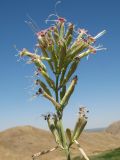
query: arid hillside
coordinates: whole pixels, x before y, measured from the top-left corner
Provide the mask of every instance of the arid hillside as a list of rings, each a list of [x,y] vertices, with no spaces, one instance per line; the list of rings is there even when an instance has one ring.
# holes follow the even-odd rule
[[[18,127],[12,128],[2,132],[0,132],[0,160],[31,160],[31,155],[34,153],[44,150],[49,149],[55,146],[56,146],[54,140],[52,136],[49,132],[36,128],[29,126],[21,126],[23,127]],[[114,134],[109,133],[107,128],[106,131],[96,132],[84,132],[81,136],[79,140],[80,144],[89,155],[107,150],[109,150],[115,148],[120,147],[120,135],[119,137],[120,131],[116,136],[113,131],[112,133]],[[41,159],[44,160],[52,159],[56,160],[61,159],[59,158],[64,159],[64,154],[59,150],[53,152],[42,156]],[[79,156],[79,153],[76,147],[77,146],[73,146],[72,153],[73,151],[73,155],[77,153]]]
[[[120,136],[120,121],[116,121],[118,122],[115,122],[108,126],[108,129],[107,127],[106,132],[111,133],[113,135]]]

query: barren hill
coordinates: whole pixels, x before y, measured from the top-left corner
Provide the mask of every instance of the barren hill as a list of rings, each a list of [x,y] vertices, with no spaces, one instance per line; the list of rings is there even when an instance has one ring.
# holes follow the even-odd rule
[[[120,137],[120,121],[116,121],[118,122],[115,122],[108,126],[108,128],[106,129],[106,133],[107,132]]]
[[[27,160],[31,160],[31,155],[34,153],[45,150],[45,149],[49,149],[55,146],[56,146],[54,140],[52,136],[49,132],[36,128],[29,126],[21,126],[23,127],[18,127],[12,128],[2,132],[0,132],[0,159],[3,160],[23,160],[21,159]],[[115,148],[120,147],[120,137],[113,135],[109,134],[111,133],[106,132],[102,131],[104,132],[93,132],[87,133],[89,132],[84,132],[79,141],[81,144],[81,145],[88,154],[92,154],[97,152],[97,153],[102,151],[111,149]],[[59,158],[64,159],[64,157],[63,152],[62,154],[60,150],[58,150],[43,156],[42,157],[43,160],[53,159],[56,160],[61,159]],[[72,153],[79,153],[76,148],[71,150],[74,152]]]
[[[55,143],[51,135],[49,132],[29,126],[21,126],[23,127],[18,127],[12,128],[0,133],[0,160],[31,160],[31,156],[32,154],[43,150],[48,149],[55,146]],[[49,154],[49,156],[52,159],[57,153],[53,154],[55,155]]]

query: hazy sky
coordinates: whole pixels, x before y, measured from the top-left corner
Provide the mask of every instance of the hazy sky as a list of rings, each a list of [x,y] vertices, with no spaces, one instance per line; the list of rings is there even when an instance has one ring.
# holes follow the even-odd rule
[[[120,0],[102,0],[98,1],[94,0],[62,0],[62,3],[58,5],[57,10],[59,16],[65,17],[69,21],[75,23],[78,28],[86,28],[93,35],[95,35],[99,32],[105,29],[107,30],[107,34],[102,37],[98,40],[98,44],[102,44],[109,50],[100,52],[93,56],[90,56],[88,61],[86,57],[81,63],[77,71],[79,78],[75,92],[66,108],[64,116],[65,126],[73,128],[77,116],[77,112],[80,105],[85,105],[90,110],[87,128],[97,128],[106,126],[112,122],[120,119]],[[43,128],[47,128],[47,124],[41,119],[40,115],[49,111],[54,111],[53,106],[42,97],[40,97],[30,102],[31,95],[35,93],[35,90],[32,91],[32,87],[33,81],[32,77],[34,69],[30,65],[26,65],[24,61],[17,62],[18,57],[14,57],[17,53],[13,46],[15,43],[18,49],[27,48],[32,52],[37,39],[34,34],[25,22],[28,18],[28,14],[36,21],[40,29],[46,28],[45,20],[49,14],[54,13],[54,5],[56,0],[6,0],[0,0],[0,130],[19,125],[31,125]]]

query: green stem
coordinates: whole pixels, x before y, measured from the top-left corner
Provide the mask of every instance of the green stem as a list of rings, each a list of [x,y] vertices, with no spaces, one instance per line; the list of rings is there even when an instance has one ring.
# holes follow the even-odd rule
[[[62,122],[62,119],[59,119],[60,128],[61,132],[62,140],[63,146],[66,150],[67,146],[66,138],[65,134]]]
[[[59,102],[58,93],[58,85],[59,79],[59,75],[57,73],[56,78],[56,91],[55,89],[56,97],[56,102]]]
[[[59,128],[60,126],[59,130],[60,128],[60,133],[61,135],[63,148],[65,149],[65,152],[67,160],[71,160],[69,148],[67,145],[67,142],[65,133],[62,122],[62,117],[60,117],[59,120]],[[56,89],[55,90],[56,102],[59,102],[58,91],[58,87],[59,83],[58,85],[59,81],[59,74],[57,74],[56,77]]]
[[[62,144],[65,150],[65,155],[66,153],[67,160],[71,160],[69,147],[67,146],[67,142],[64,130],[62,122],[62,119],[59,120],[60,125],[61,135],[63,144]]]
[[[70,152],[68,148],[67,153],[67,160],[71,160]]]

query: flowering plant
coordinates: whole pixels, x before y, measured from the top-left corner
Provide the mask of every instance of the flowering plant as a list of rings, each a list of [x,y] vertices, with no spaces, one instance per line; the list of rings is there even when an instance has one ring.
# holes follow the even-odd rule
[[[53,135],[56,142],[57,146],[48,151],[45,151],[37,153],[32,156],[34,159],[39,156],[54,150],[60,147],[66,154],[67,160],[71,159],[70,153],[70,149],[74,142],[76,143],[83,157],[87,160],[89,159],[82,148],[80,146],[77,140],[82,132],[87,122],[86,111],[87,111],[85,107],[81,107],[79,110],[79,116],[74,129],[72,133],[68,127],[65,132],[63,127],[62,120],[64,110],[68,103],[70,98],[73,93],[78,80],[78,75],[73,76],[82,58],[86,57],[91,54],[95,54],[97,50],[102,50],[101,46],[95,47],[94,45],[97,39],[105,33],[105,30],[101,32],[95,36],[90,35],[87,30],[83,29],[79,29],[75,32],[75,25],[71,23],[67,23],[66,19],[61,17],[57,17],[57,20],[50,20],[55,23],[48,28],[40,31],[36,33],[38,44],[37,42],[36,48],[40,49],[40,53],[32,53],[25,49],[22,50],[19,55],[22,57],[25,56],[29,57],[29,62],[33,63],[36,67],[36,79],[35,83],[39,88],[35,96],[41,95],[52,103],[55,108],[55,113],[51,115],[51,114],[44,115],[44,119],[47,121],[49,129]],[[72,79],[68,87],[68,83],[72,77]],[[51,71],[55,78],[49,73]]]

